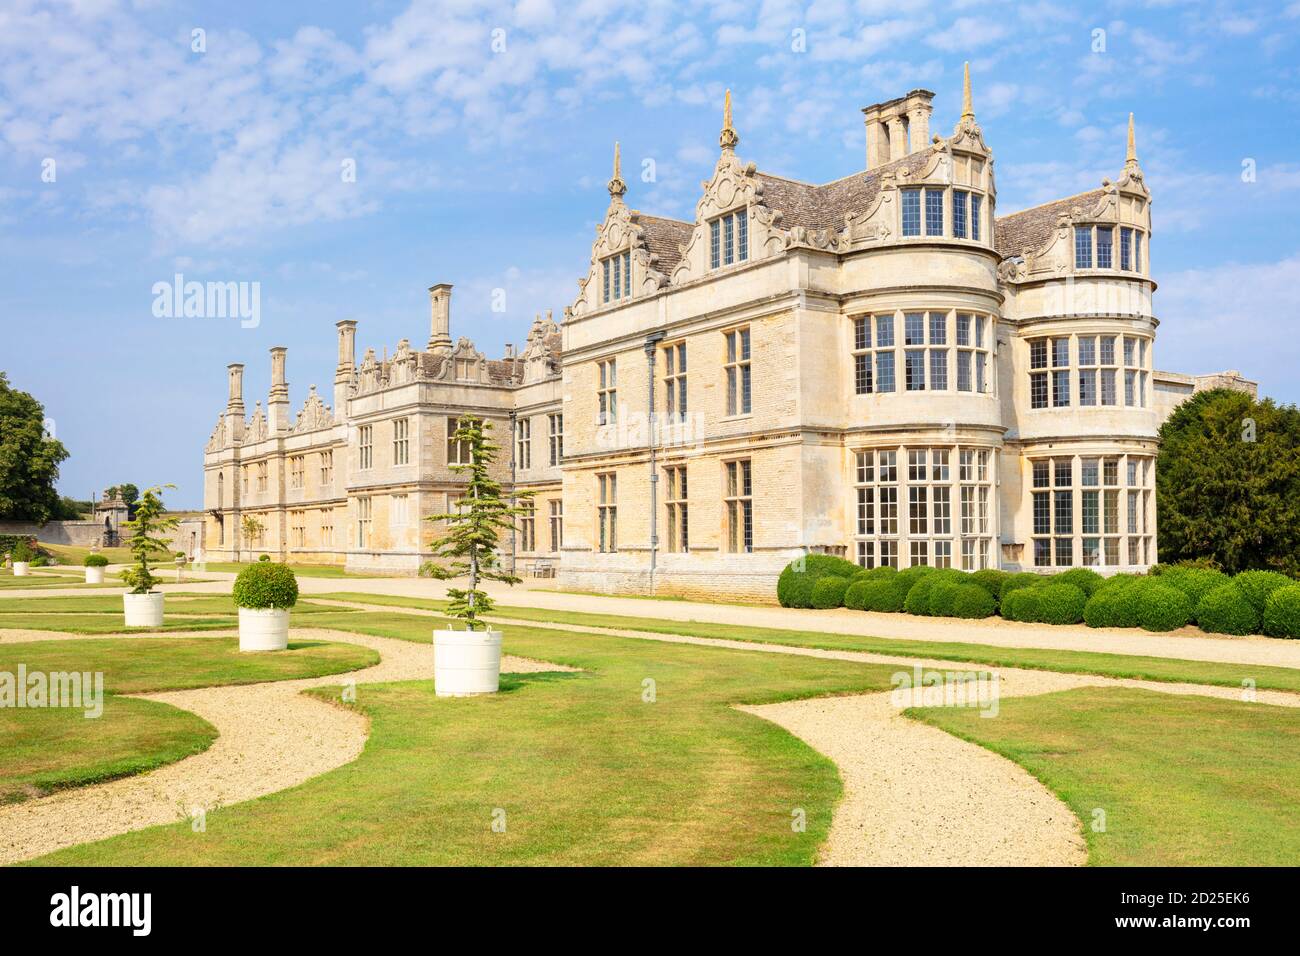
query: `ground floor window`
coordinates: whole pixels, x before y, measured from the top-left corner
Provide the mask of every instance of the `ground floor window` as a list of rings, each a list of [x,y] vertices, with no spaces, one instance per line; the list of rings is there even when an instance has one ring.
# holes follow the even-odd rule
[[[563,545],[563,504],[562,499],[550,499],[549,504],[549,516],[550,552],[559,552]]]
[[[991,566],[993,540],[992,493],[993,449],[958,446],[899,447],[858,450],[855,454],[855,550],[858,563],[863,567],[900,566],[900,555],[906,565],[924,565],[975,570]]]
[[[1031,459],[1032,533],[1032,560],[1035,567],[1111,567],[1148,564],[1152,558],[1154,460],[1151,456],[1131,455],[1086,456],[1072,455]]]
[[[535,503],[530,499],[525,499],[518,504],[523,513],[519,516],[520,550],[526,553],[536,551],[535,520]]]

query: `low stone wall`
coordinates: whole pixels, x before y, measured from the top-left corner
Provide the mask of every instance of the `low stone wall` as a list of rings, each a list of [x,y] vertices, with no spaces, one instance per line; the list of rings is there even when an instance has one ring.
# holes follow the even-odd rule
[[[44,525],[39,525],[33,522],[13,521],[0,521],[0,535],[17,535],[35,537],[38,542],[81,547],[101,544],[104,531],[104,523],[96,521],[51,521]]]

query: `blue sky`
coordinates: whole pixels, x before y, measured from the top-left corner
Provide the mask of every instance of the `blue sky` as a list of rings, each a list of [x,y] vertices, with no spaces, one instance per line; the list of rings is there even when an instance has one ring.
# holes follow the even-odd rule
[[[740,156],[773,173],[821,183],[864,168],[863,106],[924,86],[937,92],[933,130],[948,134],[960,111],[961,62],[971,60],[976,113],[996,157],[999,214],[1090,188],[1121,171],[1128,111],[1136,112],[1139,154],[1153,195],[1158,367],[1193,373],[1238,367],[1280,401],[1300,401],[1294,290],[1300,283],[1300,0],[1265,3],[1163,2],[950,2],[847,0],[688,3],[527,0],[516,2],[200,3],[2,0],[0,17],[0,368],[43,401],[72,457],[64,464],[61,491],[80,497],[114,482],[177,483],[171,504],[199,506],[202,448],[225,399],[225,364],[245,361],[248,407],[269,388],[269,346],[285,345],[295,412],[313,382],[328,394],[335,360],[334,322],[358,319],[358,351],[428,337],[427,286],[453,282],[453,334],[470,335],[489,356],[522,341],[534,313],[571,303],[597,221],[603,217],[613,140],[621,140],[629,203],[642,211],[688,218],[715,159],[723,90],[732,87]],[[260,282],[261,325],[249,329],[232,319],[155,317],[152,286],[180,272],[189,280]],[[505,312],[491,310],[494,289],[505,289]],[[340,174],[346,160],[355,162],[355,182]]]

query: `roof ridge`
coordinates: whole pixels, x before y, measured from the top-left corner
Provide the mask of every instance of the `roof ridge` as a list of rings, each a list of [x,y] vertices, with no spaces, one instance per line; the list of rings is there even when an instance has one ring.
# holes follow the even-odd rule
[[[1021,210],[997,217],[998,220],[1005,219],[1058,203],[1078,198],[1097,192],[1103,191],[1104,187],[1099,186],[1078,193],[1039,203]]]

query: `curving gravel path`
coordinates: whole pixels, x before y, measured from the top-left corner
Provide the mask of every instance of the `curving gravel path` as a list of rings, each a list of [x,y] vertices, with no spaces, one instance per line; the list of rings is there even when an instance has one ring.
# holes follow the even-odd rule
[[[359,712],[299,693],[309,687],[432,679],[433,645],[324,629],[293,628],[291,639],[348,642],[376,649],[382,657],[377,665],[352,672],[308,679],[135,695],[186,709],[216,725],[220,735],[208,750],[148,773],[59,793],[0,808],[0,865],[40,856],[58,849],[192,816],[197,808],[206,812],[291,787],[354,760],[362,751],[368,735],[368,722]],[[501,671],[517,673],[564,670],[573,668],[504,655]],[[49,632],[0,630],[1,643],[65,638]],[[65,635],[69,639],[123,638],[130,635]],[[200,637],[191,632],[151,633],[150,637]],[[201,633],[205,637],[235,636],[237,631]]]

